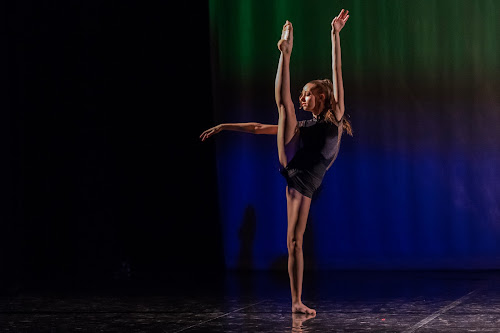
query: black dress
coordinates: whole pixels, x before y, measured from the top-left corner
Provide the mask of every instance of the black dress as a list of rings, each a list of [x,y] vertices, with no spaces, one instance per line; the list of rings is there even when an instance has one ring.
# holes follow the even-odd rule
[[[281,168],[280,172],[285,178],[289,187],[294,189],[305,196],[312,198],[313,194],[321,184],[327,170],[338,154],[340,142],[340,137],[342,133],[342,128],[343,118],[338,125],[325,121],[323,112],[315,118],[298,122],[298,127],[300,134],[300,141],[298,150],[285,168]]]

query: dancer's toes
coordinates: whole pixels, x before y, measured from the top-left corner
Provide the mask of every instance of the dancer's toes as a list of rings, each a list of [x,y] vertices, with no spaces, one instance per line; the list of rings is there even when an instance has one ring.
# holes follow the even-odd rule
[[[292,305],[292,313],[301,313],[313,315],[316,315],[316,311],[315,310],[308,307],[301,303],[297,304]]]
[[[308,307],[306,307],[306,314],[314,316],[316,316],[316,310],[314,309],[312,309]]]

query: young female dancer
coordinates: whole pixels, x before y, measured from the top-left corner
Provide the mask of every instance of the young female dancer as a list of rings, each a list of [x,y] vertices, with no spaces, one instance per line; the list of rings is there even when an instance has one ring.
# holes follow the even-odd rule
[[[239,131],[257,134],[276,134],[279,160],[281,166],[280,171],[287,181],[286,193],[288,226],[287,230],[288,270],[290,281],[293,313],[316,314],[315,310],[304,305],[301,299],[304,263],[302,250],[303,236],[305,230],[313,193],[320,186],[327,169],[331,166],[337,155],[341,136],[345,129],[352,136],[352,129],[349,122],[344,117],[344,95],[341,64],[340,32],[349,18],[348,11],[342,10],[338,16],[334,18],[331,24],[333,82],[329,80],[313,80],[304,86],[299,99],[301,108],[312,113],[313,118],[305,121],[297,121],[290,91],[290,75],[289,66],[293,43],[293,26],[288,20],[283,27],[282,36],[278,43],[280,55],[275,84],[275,97],[279,115],[278,125],[270,125],[251,122],[247,123],[220,124],[203,132],[200,137],[203,141],[213,135],[223,130]]]

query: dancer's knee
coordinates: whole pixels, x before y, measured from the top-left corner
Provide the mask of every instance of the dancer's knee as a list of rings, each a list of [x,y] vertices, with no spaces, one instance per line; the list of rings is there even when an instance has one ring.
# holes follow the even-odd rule
[[[303,242],[301,237],[289,237],[287,243],[288,251],[290,255],[296,254],[302,252],[302,248]]]

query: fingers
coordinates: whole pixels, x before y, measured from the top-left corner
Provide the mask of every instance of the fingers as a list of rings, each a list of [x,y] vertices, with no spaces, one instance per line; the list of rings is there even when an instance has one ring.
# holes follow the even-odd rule
[[[204,131],[200,136],[201,141],[205,141],[208,138],[213,135],[214,130],[212,129],[207,129],[209,130]]]
[[[212,134],[210,133],[204,133],[202,137],[201,136],[201,141],[204,141],[209,138]]]
[[[347,11],[343,9],[342,9],[339,14],[339,15],[334,18],[334,22],[336,19],[340,19],[344,21],[344,22],[347,21],[347,20],[349,16],[348,13],[349,13],[348,9]]]
[[[342,18],[342,19],[344,22],[347,21],[348,17],[349,17],[348,13],[350,12],[348,10],[344,12]]]
[[[203,132],[202,133],[199,137],[201,138],[210,130],[206,130]]]
[[[342,9],[339,14],[338,16],[334,17],[331,24],[333,25],[336,21],[341,20],[345,23],[348,20],[349,16],[349,11],[344,9]]]
[[[332,28],[336,28],[339,32],[341,30],[346,23],[349,18],[349,11],[347,10],[342,9],[339,14],[339,15],[335,17],[332,21],[331,26],[332,24]]]

